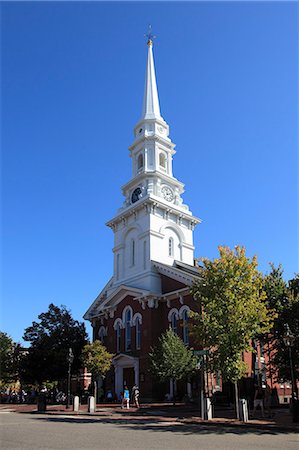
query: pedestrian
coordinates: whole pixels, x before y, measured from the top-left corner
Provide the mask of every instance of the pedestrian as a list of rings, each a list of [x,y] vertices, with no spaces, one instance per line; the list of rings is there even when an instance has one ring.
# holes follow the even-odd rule
[[[259,407],[261,408],[261,414],[263,418],[264,416],[264,401],[265,393],[264,389],[260,386],[256,386],[255,394],[254,399],[253,417],[255,416],[256,408]]]
[[[132,389],[132,397],[134,404],[136,408],[139,408],[139,389],[137,385],[135,384]]]
[[[270,386],[268,385],[270,384],[266,384],[266,386],[264,396],[264,408],[267,415],[270,419],[272,417],[271,410],[271,399],[272,395]]]
[[[123,403],[122,408],[124,408],[129,409],[129,405],[130,397],[129,390],[127,386],[125,386],[123,396]]]

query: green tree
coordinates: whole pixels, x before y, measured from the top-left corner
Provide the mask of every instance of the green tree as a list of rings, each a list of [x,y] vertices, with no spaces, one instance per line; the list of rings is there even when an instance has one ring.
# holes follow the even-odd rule
[[[236,411],[239,418],[237,381],[246,373],[246,365],[242,358],[244,351],[252,351],[251,339],[260,334],[270,330],[274,315],[266,306],[265,301],[266,296],[263,290],[263,276],[257,269],[257,260],[255,256],[251,259],[247,258],[244,247],[237,246],[233,251],[226,247],[219,247],[220,258],[212,260],[203,257],[202,261],[204,266],[201,272],[201,279],[195,283],[191,290],[193,295],[200,302],[200,313],[191,313],[193,320],[192,333],[199,344],[203,347],[209,349],[209,367],[212,372],[220,372],[224,381],[230,381],[235,384],[236,404]]]
[[[158,379],[162,381],[168,381],[172,380],[173,384],[173,401],[175,404],[175,381],[177,381],[187,377],[195,368],[198,360],[193,356],[193,352],[191,350],[187,349],[180,337],[169,328],[159,339],[158,345],[154,347],[149,355],[150,357],[150,369],[152,374]]]
[[[68,365],[67,357],[69,348],[72,348],[74,355],[74,361],[72,367],[73,374],[77,372],[81,366],[81,361],[80,359],[83,347],[87,342],[87,335],[84,324],[73,319],[69,310],[64,306],[58,307],[51,303],[47,312],[42,313],[38,316],[39,322],[35,321],[25,330],[23,339],[31,344],[28,353],[22,362],[22,377],[24,381],[33,383],[37,382],[40,384],[46,381],[66,380]]]
[[[19,372],[19,364],[21,356],[21,348],[20,344],[14,342],[10,336],[6,333],[0,331],[0,378],[3,383],[12,382],[17,380]]]
[[[276,376],[276,380],[292,380],[289,350],[284,343],[285,327],[287,323],[294,337],[293,344],[291,348],[291,356],[295,381],[299,379],[299,275],[297,274],[293,279],[286,283],[283,278],[283,270],[280,265],[277,269],[271,264],[271,272],[265,278],[265,289],[267,296],[267,300],[269,307],[274,306],[277,312],[277,316],[274,322],[271,332],[264,337],[268,345],[269,357],[271,363],[270,368],[274,366],[274,373]],[[297,391],[297,383],[295,382],[294,390]]]
[[[277,315],[274,321],[270,332],[258,337],[260,341],[260,344],[264,346],[264,351],[267,352],[269,363],[267,367],[268,373],[271,379],[277,380],[277,378],[282,378],[276,365],[274,358],[277,351],[277,346],[278,342],[282,345],[282,336],[284,332],[284,324],[283,322],[286,308],[288,307],[290,299],[290,292],[286,282],[283,278],[283,269],[281,265],[275,268],[274,264],[270,263],[271,271],[264,276],[263,289],[266,294],[266,302],[268,309],[276,311]],[[281,350],[285,350],[283,346]],[[281,334],[281,340],[279,337]]]
[[[103,377],[109,370],[111,366],[112,362],[113,355],[107,351],[106,347],[98,340],[97,340],[92,343],[85,345],[82,352],[82,362],[92,374],[94,381],[94,395],[97,399],[97,395],[96,384],[95,379],[100,376]]]

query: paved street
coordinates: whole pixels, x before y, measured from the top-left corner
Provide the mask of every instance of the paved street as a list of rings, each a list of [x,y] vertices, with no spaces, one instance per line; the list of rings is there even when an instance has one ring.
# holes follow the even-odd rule
[[[117,450],[128,449],[169,449],[234,450],[248,450],[260,448],[264,450],[293,450],[298,449],[298,434],[273,430],[256,430],[248,428],[231,428],[219,426],[187,425],[171,422],[156,422],[138,423],[132,421],[116,423],[107,418],[58,415],[38,415],[2,412],[0,418],[1,450],[19,449],[18,450],[61,449],[66,450],[70,449],[75,450],[113,449]]]

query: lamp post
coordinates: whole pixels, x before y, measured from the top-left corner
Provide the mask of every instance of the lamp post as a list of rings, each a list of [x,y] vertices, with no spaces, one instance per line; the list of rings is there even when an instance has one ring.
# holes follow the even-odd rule
[[[72,348],[69,348],[68,357],[67,356],[68,366],[68,376],[67,397],[66,408],[69,408],[70,404],[70,396],[71,378],[71,366],[73,362],[74,358],[74,354],[73,353]]]
[[[283,337],[283,341],[289,352],[290,368],[291,372],[292,390],[292,406],[293,422],[298,422],[298,411],[299,403],[298,405],[297,387],[294,374],[292,356],[292,351],[291,349],[294,343],[295,337],[290,329],[289,325],[286,322],[285,327],[285,332]]]

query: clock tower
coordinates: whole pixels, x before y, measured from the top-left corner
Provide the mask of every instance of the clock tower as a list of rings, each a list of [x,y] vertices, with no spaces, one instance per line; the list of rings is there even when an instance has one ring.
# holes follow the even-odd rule
[[[143,104],[141,117],[134,129],[134,140],[129,149],[132,163],[132,178],[122,188],[122,192],[125,198],[123,204],[114,218],[106,224],[114,231],[114,272],[107,294],[111,294],[118,287],[123,285],[146,290],[157,294],[161,294],[161,278],[156,269],[155,265],[160,263],[172,267],[176,261],[193,267],[194,261],[193,230],[195,225],[201,220],[193,216],[187,205],[183,203],[182,195],[184,191],[184,184],[174,177],[172,167],[175,145],[169,137],[169,127],[161,115],[156,80],[153,55],[153,43],[150,35],[147,43],[148,49]]]

